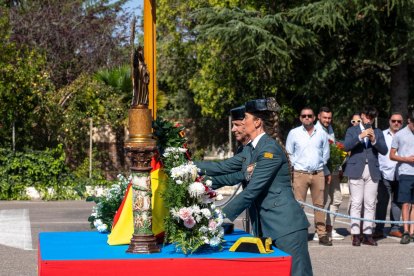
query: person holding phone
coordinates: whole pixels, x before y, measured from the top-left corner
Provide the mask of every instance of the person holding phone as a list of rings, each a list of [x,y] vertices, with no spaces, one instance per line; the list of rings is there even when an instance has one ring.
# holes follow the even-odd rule
[[[371,127],[378,114],[377,110],[371,106],[365,106],[362,111],[360,124],[347,129],[344,145],[344,150],[351,152],[344,175],[349,178],[351,197],[351,205],[350,216],[360,218],[362,204],[364,204],[364,215],[366,219],[374,219],[375,209],[375,204],[379,180],[381,180],[381,173],[379,169],[378,154],[387,155],[388,148],[384,138],[383,132],[379,129]],[[365,221],[363,224],[363,234],[364,232],[363,244],[377,246],[377,244],[371,236],[372,232],[372,222]],[[353,236],[352,246],[360,246],[361,242],[358,236],[360,232],[360,224],[359,220],[351,219],[351,233]]]

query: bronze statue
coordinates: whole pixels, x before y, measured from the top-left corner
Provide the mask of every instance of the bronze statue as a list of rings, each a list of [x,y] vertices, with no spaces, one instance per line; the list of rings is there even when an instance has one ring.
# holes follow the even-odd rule
[[[143,47],[139,46],[136,50],[134,47],[135,31],[135,17],[134,15],[131,25],[131,38],[130,42],[132,51],[131,52],[131,71],[133,86],[133,96],[131,104],[131,108],[142,108],[149,105],[149,92],[148,87],[150,80],[150,73],[147,68],[144,57]]]

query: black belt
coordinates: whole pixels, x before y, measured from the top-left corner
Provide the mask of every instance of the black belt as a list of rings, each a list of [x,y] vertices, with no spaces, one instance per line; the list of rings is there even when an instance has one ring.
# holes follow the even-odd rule
[[[295,172],[304,173],[311,175],[317,175],[318,173],[324,171],[322,170],[317,170],[309,171],[295,170]]]

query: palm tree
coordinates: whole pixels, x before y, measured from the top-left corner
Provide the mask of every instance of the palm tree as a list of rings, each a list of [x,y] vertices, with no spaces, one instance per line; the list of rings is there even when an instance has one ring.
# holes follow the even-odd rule
[[[129,64],[125,64],[114,68],[98,70],[94,76],[95,80],[103,82],[108,85],[114,88],[121,94],[123,95],[123,102],[132,102],[132,93],[133,87],[131,75],[131,69]],[[168,103],[166,95],[163,91],[157,90],[157,109],[160,110],[164,108]]]

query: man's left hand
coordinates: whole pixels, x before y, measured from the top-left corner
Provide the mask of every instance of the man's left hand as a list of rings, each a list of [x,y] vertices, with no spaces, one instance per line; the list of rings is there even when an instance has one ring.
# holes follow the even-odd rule
[[[331,174],[327,175],[325,177],[325,183],[329,185],[331,181]]]

